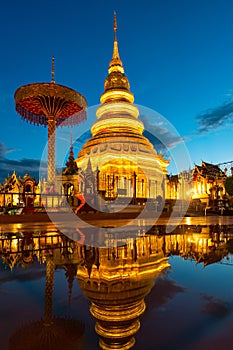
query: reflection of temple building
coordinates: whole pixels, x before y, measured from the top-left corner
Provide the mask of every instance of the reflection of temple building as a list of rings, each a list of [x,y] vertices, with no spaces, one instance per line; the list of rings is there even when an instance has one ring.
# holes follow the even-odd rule
[[[137,107],[133,104],[134,97],[130,90],[129,82],[124,73],[124,68],[118,52],[118,43],[116,37],[117,25],[115,16],[114,21],[114,43],[112,59],[109,65],[108,74],[104,84],[104,91],[100,99],[101,105],[96,111],[97,120],[92,126],[91,130],[92,136],[79,153],[77,161],[77,165],[85,171],[90,161],[93,171],[98,171],[97,185],[97,190],[105,199],[126,198],[124,197],[132,198],[134,202],[137,199],[165,197],[165,192],[164,175],[167,173],[166,168],[169,162],[156,152],[152,145],[147,138],[142,135],[144,128],[143,123],[138,119],[139,111]]]
[[[0,246],[0,256],[4,263],[12,269],[17,266],[21,266],[25,268],[34,263],[35,256],[37,256],[39,262],[46,264],[46,280],[43,318],[40,320],[31,321],[18,328],[11,337],[9,343],[9,350],[37,350],[46,349],[44,350],[72,349],[76,348],[83,349],[83,341],[82,336],[84,332],[84,325],[81,321],[68,317],[57,317],[53,316],[54,273],[57,266],[60,266],[65,269],[68,283],[68,295],[70,296],[73,281],[76,276],[78,263],[80,263],[78,256],[79,247],[64,236],[56,232],[49,232],[42,235],[30,233],[20,233],[16,236],[2,239]]]
[[[127,238],[120,242],[125,245],[120,247],[106,248],[91,248],[78,244],[55,230],[50,232],[24,233],[20,232],[14,235],[6,233],[0,233],[0,257],[5,265],[12,269],[18,266],[27,267],[33,264],[36,258],[40,264],[45,263],[48,253],[52,252],[54,264],[61,267],[67,271],[71,271],[70,265],[79,266],[80,276],[87,273],[90,278],[98,275],[100,277],[105,274],[105,263],[107,270],[111,265],[113,260],[116,266],[116,271],[110,276],[108,271],[108,279],[114,278],[119,272],[118,270],[126,266],[128,271],[137,271],[144,258],[153,263],[160,256],[178,255],[185,258],[199,257],[204,256],[208,259],[208,255],[212,255],[213,252],[220,256],[219,251],[225,252],[222,257],[227,255],[229,244],[232,240],[233,230],[233,225],[212,225],[208,226],[192,225],[181,225],[173,229],[172,234],[166,234],[166,226],[153,226],[146,236],[140,237],[135,241]],[[122,263],[118,267],[118,262]],[[163,255],[158,255],[158,252]]]
[[[180,256],[184,259],[191,259],[206,266],[213,263],[220,262],[224,257],[227,264],[228,252],[233,253],[232,235],[233,231],[233,225],[225,226],[215,225],[208,227],[182,225],[175,228],[171,234],[164,234],[166,227],[162,226],[152,227],[151,234],[140,236],[136,239],[127,238],[122,246],[118,246],[116,240],[110,239],[111,247],[95,248],[78,244],[56,231],[28,233],[19,232],[14,235],[6,233],[1,233],[0,240],[0,259],[11,269],[21,266],[26,268],[33,264],[36,259],[41,263],[46,265],[46,279],[43,320],[27,322],[12,335],[9,349],[25,350],[58,349],[58,344],[66,349],[73,349],[75,344],[79,344],[79,349],[83,348],[81,337],[84,331],[83,324],[79,321],[70,318],[53,316],[54,270],[58,267],[64,269],[68,284],[68,301],[70,299],[73,282],[76,276],[83,292],[91,302],[91,314],[96,320],[96,332],[100,338],[100,347],[104,349],[130,349],[134,343],[134,336],[140,327],[139,318],[145,310],[144,296],[149,293],[154,284],[157,277],[169,266],[167,257],[175,255]],[[45,347],[40,347],[42,340]],[[232,265],[232,260],[228,262]]]
[[[190,259],[194,260],[198,263],[203,263],[204,266],[208,265],[212,263],[219,262],[225,257],[227,257],[229,251],[228,248],[228,238],[226,238],[228,234],[232,233],[232,228],[225,226],[221,228],[219,225],[213,225],[209,227],[193,226],[182,226],[178,228],[174,231],[172,235],[163,236],[164,242],[164,249],[167,254],[172,255],[176,255],[180,256],[185,259]]]
[[[168,261],[163,252],[163,242],[158,240],[157,236],[151,237],[140,237],[136,240],[130,239],[126,245],[118,247],[106,248],[86,248],[84,263],[78,269],[78,280],[83,292],[91,301],[91,306],[90,311],[92,315],[96,320],[96,324],[95,329],[100,338],[99,346],[103,349],[130,349],[135,344],[134,336],[140,327],[139,317],[145,310],[145,305],[144,298],[150,291],[160,273],[169,267]]]

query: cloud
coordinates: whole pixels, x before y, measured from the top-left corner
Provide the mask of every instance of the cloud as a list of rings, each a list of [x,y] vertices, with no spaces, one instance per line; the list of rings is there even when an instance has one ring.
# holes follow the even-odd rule
[[[41,165],[45,166],[46,168],[46,164],[41,164],[41,161],[36,159],[30,159],[24,158],[20,160],[12,160],[5,157],[8,153],[13,151],[13,149],[7,148],[5,147],[4,143],[0,142],[0,182],[4,182],[6,178],[10,175],[15,171],[16,172],[18,176],[23,176],[27,173],[39,180],[39,173]]]
[[[213,317],[217,318],[221,318],[225,317],[229,314],[231,310],[229,304],[223,300],[215,299],[211,296],[207,295],[203,295],[203,298],[205,302],[205,304],[202,310],[202,312]]]
[[[185,137],[181,137],[172,125],[171,125],[165,120],[164,120],[160,117],[154,118],[156,117],[149,117],[144,115],[140,115],[140,118],[144,124],[145,129],[143,133],[145,137],[147,137],[153,145],[157,151],[159,149],[164,150],[168,150],[173,148],[179,144],[187,140],[186,139]]]
[[[6,155],[16,150],[13,148],[7,148],[4,143],[0,141],[0,182],[4,182],[6,178],[10,175],[15,171],[16,172],[18,176],[23,176],[27,173],[39,180],[40,170],[47,171],[47,162],[43,161],[39,159],[25,158],[23,158],[19,160],[7,159]]]
[[[150,309],[147,309],[146,315],[151,313],[152,310],[156,310],[169,302],[171,300],[179,293],[183,293],[187,290],[184,287],[179,285],[174,281],[167,278],[169,271],[165,271],[164,274],[157,279],[154,287],[150,293],[146,296],[145,300],[148,305],[150,305]]]
[[[0,182],[4,182],[7,177],[15,171],[19,176],[23,176],[27,173],[28,173],[33,177],[39,180],[39,176],[41,165],[41,161],[36,159],[31,159],[11,160],[6,158],[2,158],[1,160],[0,158]],[[45,167],[46,169],[46,164]]]
[[[5,143],[0,142],[0,160],[4,158],[6,154],[14,151],[14,149],[12,148],[6,148],[4,144]]]
[[[45,277],[45,265],[38,265],[40,264],[34,262],[33,265],[34,266],[30,265],[26,269],[21,267],[15,266],[9,275],[9,268],[8,266],[7,270],[3,270],[4,263],[1,263],[1,269],[0,284],[1,288],[5,282],[6,283],[14,281],[24,282],[29,281],[38,280]]]
[[[212,109],[209,109],[204,112],[196,117],[196,121],[197,120],[199,124],[198,131],[202,133],[207,132],[209,132],[217,129],[222,126],[223,126],[227,123],[232,123],[233,121],[233,101],[228,101],[230,102],[226,102],[219,106]]]

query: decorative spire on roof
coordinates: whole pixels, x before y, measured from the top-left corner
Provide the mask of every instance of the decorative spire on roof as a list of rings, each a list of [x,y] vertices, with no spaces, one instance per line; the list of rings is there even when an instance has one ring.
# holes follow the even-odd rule
[[[72,132],[70,129],[70,158],[73,158],[74,159],[73,145],[72,136]]]
[[[72,295],[73,283],[75,276],[76,278],[78,266],[77,264],[66,264],[65,267],[66,272],[65,274],[67,278],[68,284],[68,302],[69,310],[70,312],[71,299]]]
[[[92,168],[92,166],[91,161],[89,156],[87,164],[86,173],[89,174],[93,173]]]
[[[73,175],[78,173],[78,168],[74,158],[73,146],[72,139],[72,134],[70,131],[70,148],[69,157],[66,163],[66,167],[64,171],[63,170],[63,175]]]
[[[52,56],[52,68],[51,72],[52,78],[51,79],[51,83],[55,83],[54,74],[55,74],[54,63],[54,56]]]

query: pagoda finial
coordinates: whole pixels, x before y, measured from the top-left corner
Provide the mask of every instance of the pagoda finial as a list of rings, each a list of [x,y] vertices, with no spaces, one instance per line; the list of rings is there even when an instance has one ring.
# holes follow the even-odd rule
[[[130,85],[128,80],[124,73],[124,68],[119,54],[118,47],[118,43],[116,33],[118,28],[117,24],[116,11],[114,11],[114,15],[113,28],[114,34],[113,51],[112,58],[109,64],[108,75],[105,80],[104,85],[104,92],[101,96],[100,100],[102,104],[108,101],[112,101],[115,99],[119,102],[119,89],[121,92],[121,97],[124,101],[128,101],[133,104],[134,98],[133,94],[130,91]],[[118,90],[118,94],[115,94],[114,90]]]
[[[54,56],[52,56],[52,68],[51,72],[52,76],[51,83],[55,83],[54,74],[55,74],[54,63]]]
[[[114,28],[113,26],[114,32],[114,41],[117,41],[116,36],[117,26],[116,11],[114,11]]]
[[[114,22],[113,26],[114,34],[114,43],[113,50],[112,59],[109,65],[110,71],[111,69],[111,67],[115,67],[114,70],[119,71],[124,72],[122,63],[120,59],[118,47],[118,43],[116,34],[117,28],[118,30],[117,24],[116,11],[114,11]],[[118,66],[118,69],[116,69],[116,66]]]

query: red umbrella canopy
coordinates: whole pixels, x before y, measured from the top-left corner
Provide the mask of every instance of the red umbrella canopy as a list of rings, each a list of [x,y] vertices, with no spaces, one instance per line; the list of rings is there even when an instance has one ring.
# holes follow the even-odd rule
[[[17,112],[26,120],[37,125],[41,124],[45,126],[48,124],[48,117],[53,116],[56,120],[56,126],[70,126],[81,123],[86,117],[86,113],[87,103],[85,97],[78,92],[65,86],[53,83],[35,83],[22,86],[16,90],[14,97],[15,98],[16,108]]]

